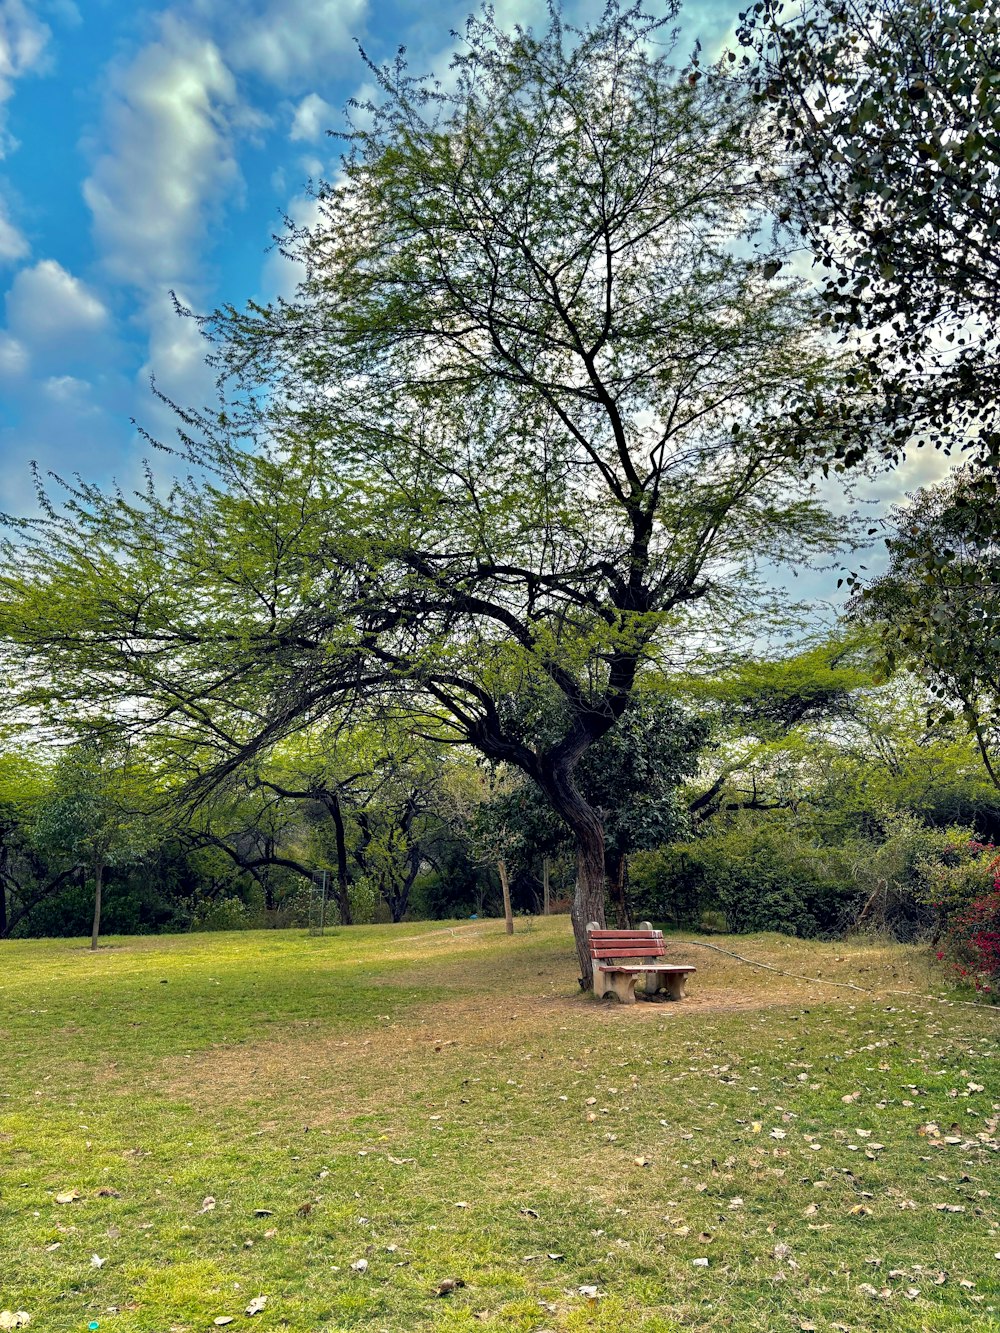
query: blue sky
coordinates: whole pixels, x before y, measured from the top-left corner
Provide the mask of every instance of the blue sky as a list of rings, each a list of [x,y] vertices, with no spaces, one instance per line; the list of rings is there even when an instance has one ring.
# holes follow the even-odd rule
[[[338,149],[324,131],[342,126],[345,101],[364,91],[366,71],[354,45],[359,39],[377,60],[405,45],[415,68],[440,68],[447,62],[453,30],[472,6],[468,0],[441,0],[431,7],[417,0],[183,0],[167,6],[114,0],[0,0],[0,281],[4,295],[0,333],[0,509],[22,513],[32,508],[31,459],[45,469],[128,485],[138,478],[146,447],[130,423],[133,417],[160,438],[170,437],[173,421],[148,390],[151,372],[164,392],[184,403],[205,402],[211,385],[194,325],[175,316],[169,290],[197,309],[270,296],[289,281],[279,258],[267,248],[284,212],[303,213],[307,179],[333,174]],[[685,32],[717,50],[734,23],[738,5],[722,0],[700,0],[684,10]],[[541,0],[498,0],[495,7],[502,22],[530,22],[545,12]],[[597,10],[600,0],[570,0],[565,9],[574,18]]]

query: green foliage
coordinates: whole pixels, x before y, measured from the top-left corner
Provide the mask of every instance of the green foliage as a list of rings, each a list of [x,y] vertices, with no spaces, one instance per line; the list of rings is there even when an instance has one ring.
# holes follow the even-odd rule
[[[793,819],[774,817],[764,819],[745,813],[683,849],[710,891],[712,904],[723,911],[729,930],[740,933],[768,930],[806,937],[832,937],[843,933],[852,922],[861,903],[861,892],[853,875],[851,858],[841,848],[820,846]]]
[[[884,414],[902,443],[914,427],[947,451],[965,444],[995,461],[999,446],[1000,361],[995,334],[1000,308],[1000,145],[994,129],[1000,118],[1000,4],[995,0],[946,0],[934,5],[902,0],[815,0],[789,13],[779,0],[761,0],[745,13],[739,34],[757,57],[751,75],[759,97],[771,110],[791,156],[785,217],[810,242],[824,269],[824,297],[832,322],[849,333],[859,327],[870,331],[868,360],[883,373]]]
[[[151,820],[142,813],[142,802],[150,794],[143,781],[143,769],[129,747],[104,746],[95,741],[85,741],[65,751],[53,765],[51,789],[35,820],[34,834],[37,844],[71,865],[120,865],[138,858],[154,836]]]
[[[955,830],[957,835],[949,840],[940,857],[926,860],[919,866],[922,900],[934,909],[940,930],[945,928],[952,918],[966,910],[976,900],[984,896],[992,886],[1000,863],[1000,855],[996,846],[990,843],[985,844],[969,836],[966,830]]]
[[[576,770],[576,782],[588,803],[603,813],[606,860],[612,875],[621,860],[634,852],[667,843],[687,830],[688,816],[677,791],[684,779],[694,775],[709,726],[665,695],[648,691],[637,694],[616,725],[587,751]],[[569,832],[534,785],[517,781],[496,786],[476,809],[474,823],[479,842],[523,866],[531,866],[540,856],[558,856],[573,848]],[[533,720],[536,728],[558,730],[559,720],[541,714]]]
[[[975,740],[989,778],[1000,791],[1000,540],[998,536],[995,479],[968,467],[953,474],[947,481],[919,492],[893,514],[888,542],[889,570],[857,594],[854,604],[854,616],[876,630],[887,671],[902,664],[921,676],[932,696],[931,714],[948,720],[959,716]]]
[[[240,898],[233,896],[222,896],[217,898],[201,900],[194,905],[191,924],[192,929],[202,931],[227,931],[249,929],[254,923],[245,904]]]

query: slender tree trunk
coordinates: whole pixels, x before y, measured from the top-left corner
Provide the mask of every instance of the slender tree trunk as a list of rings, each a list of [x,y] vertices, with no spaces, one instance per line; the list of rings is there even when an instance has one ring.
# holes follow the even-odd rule
[[[610,894],[615,910],[616,926],[620,929],[632,929],[626,885],[627,867],[627,857],[623,854],[618,860],[616,871],[614,875],[609,877]]]
[[[574,782],[573,772],[578,755],[543,776],[540,783],[553,807],[573,833],[577,851],[577,877],[571,913],[575,942],[580,969],[579,984],[584,991],[593,988],[593,969],[587,929],[589,923],[596,922],[602,929],[606,924],[605,901],[605,845],[603,823],[600,814],[585,799]]]
[[[505,928],[506,934],[510,935],[514,933],[514,926],[511,903],[510,889],[505,860],[501,857],[497,864],[502,889],[505,920]]]
[[[575,829],[577,848],[577,880],[571,914],[578,957],[581,972],[579,980],[582,989],[589,990],[593,988],[593,968],[587,931],[588,924],[595,921],[602,928],[606,925],[605,904],[605,855],[603,831],[600,821],[595,814],[593,826],[582,826]]]
[[[547,856],[543,858],[543,915],[548,916],[550,913],[550,862]]]
[[[349,927],[353,922],[350,900],[348,861],[344,821],[341,806],[338,798],[335,794],[327,803],[329,812],[334,823],[337,858],[337,868],[336,893],[341,924]]]
[[[104,867],[103,858],[99,857],[94,862],[95,889],[94,913],[90,948],[93,952],[97,950],[101,919]]]

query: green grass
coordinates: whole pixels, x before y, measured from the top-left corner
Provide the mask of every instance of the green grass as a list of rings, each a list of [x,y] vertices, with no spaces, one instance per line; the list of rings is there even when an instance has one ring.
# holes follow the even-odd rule
[[[95,956],[75,940],[0,944],[0,1309],[29,1311],[35,1330],[165,1333],[212,1328],[216,1316],[259,1330],[632,1330],[719,1329],[983,1330],[1000,1328],[1000,1155],[996,1152],[1000,1012],[941,1002],[923,953],[867,944],[806,944],[772,936],[710,941],[821,982],[788,980],[675,940],[670,953],[700,967],[685,1004],[602,1005],[577,993],[568,922],[559,918],[523,925],[512,941],[491,921],[452,933],[428,923],[327,934],[260,933],[112,940]],[[830,986],[834,979],[876,988],[876,996]],[[433,1294],[446,1277],[466,1284],[443,1298]],[[262,1294],[267,1308],[251,1319],[243,1308]],[[59,1205],[55,1194],[74,1190],[82,1197]],[[917,1132],[934,1121],[941,1138]]]

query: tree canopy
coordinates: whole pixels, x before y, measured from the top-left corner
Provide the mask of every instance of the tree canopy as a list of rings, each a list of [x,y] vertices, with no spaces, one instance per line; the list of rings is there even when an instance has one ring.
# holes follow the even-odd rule
[[[1000,142],[995,130],[1000,116],[1000,7],[995,0],[808,0],[803,7],[786,8],[781,0],[759,0],[742,15],[740,37],[751,48],[750,75],[761,103],[770,108],[789,152],[785,218],[803,236],[822,266],[825,302],[831,322],[853,337],[856,330],[866,331],[870,364],[883,373],[883,413],[901,425],[901,440],[909,432],[948,450],[967,443],[995,464],[1000,446]]]

